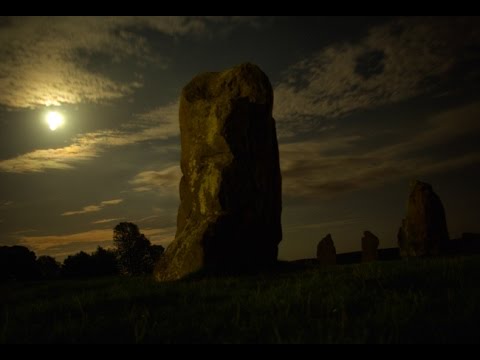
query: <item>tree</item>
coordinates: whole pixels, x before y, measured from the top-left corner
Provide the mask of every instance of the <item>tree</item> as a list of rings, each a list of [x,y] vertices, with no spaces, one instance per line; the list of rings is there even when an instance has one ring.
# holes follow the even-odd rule
[[[115,252],[111,250],[105,249],[99,246],[98,246],[96,251],[91,255],[91,260],[94,273],[95,276],[102,276],[113,275],[118,274],[118,266]]]
[[[37,259],[37,263],[42,279],[54,279],[59,277],[60,273],[60,263],[56,261],[54,257],[48,256],[41,256]]]
[[[37,280],[40,276],[39,270],[36,261],[36,256],[34,252],[23,246],[0,246],[0,280],[17,280],[24,281]]]
[[[95,252],[88,254],[82,251],[73,255],[68,256],[64,261],[62,268],[62,275],[67,278],[84,277],[91,277],[106,276],[118,274],[118,266],[116,256],[114,251],[105,249],[99,246]]]
[[[68,256],[64,261],[62,268],[62,275],[68,278],[81,277],[87,277],[93,275],[92,261],[92,256],[82,251],[76,254]]]
[[[151,273],[153,269],[154,261],[150,250],[151,248],[151,244],[144,234],[140,233],[138,226],[136,224],[129,222],[122,222],[115,226],[113,233],[113,239],[116,250],[117,259],[121,273],[128,275],[137,275]]]

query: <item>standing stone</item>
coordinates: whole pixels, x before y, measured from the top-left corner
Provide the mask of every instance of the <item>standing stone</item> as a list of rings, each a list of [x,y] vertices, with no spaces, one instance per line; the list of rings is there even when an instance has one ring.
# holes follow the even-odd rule
[[[181,169],[183,175],[180,182],[180,203],[177,219],[177,229],[175,238],[156,267],[154,276],[159,280],[174,280],[201,269],[216,271],[238,270],[273,264],[277,260],[278,245],[282,238],[281,221],[281,179],[275,122],[272,116],[273,92],[268,78],[257,66],[247,63],[222,72],[213,72],[200,74],[184,87],[181,95],[179,114],[181,138]]]
[[[362,262],[370,262],[378,260],[378,253],[379,239],[374,234],[369,231],[364,231],[364,235],[361,240],[362,250]]]
[[[440,246],[449,240],[444,208],[440,199],[429,184],[418,181],[411,182],[411,191],[408,202],[407,211],[407,216],[403,221],[398,233],[398,242],[401,257],[412,256],[424,256],[437,255],[439,251]]]
[[[317,248],[317,259],[321,265],[336,265],[336,250],[330,233],[318,243]]]

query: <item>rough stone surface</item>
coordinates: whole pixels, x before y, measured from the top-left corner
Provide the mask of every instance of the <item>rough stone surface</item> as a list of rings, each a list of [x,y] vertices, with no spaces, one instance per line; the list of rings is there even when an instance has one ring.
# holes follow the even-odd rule
[[[321,240],[317,246],[317,259],[321,265],[336,265],[336,250],[330,233]]]
[[[398,233],[398,242],[401,257],[411,256],[413,257],[420,256],[428,256],[437,255],[442,244],[448,241],[449,239],[444,208],[440,199],[429,184],[418,181],[411,182],[411,190],[408,201],[407,212],[407,216],[403,221]]]
[[[215,271],[234,270],[268,265],[276,262],[279,243],[282,237],[281,222],[281,179],[275,122],[272,116],[273,92],[268,78],[257,66],[247,63],[222,72],[202,73],[184,87],[181,95],[179,114],[181,138],[181,169],[183,175],[180,184],[180,206],[178,211],[176,236],[155,269],[155,277],[160,280],[173,280],[204,268]]]
[[[364,231],[364,234],[361,240],[362,250],[362,262],[367,262],[376,261],[378,258],[378,251],[379,241],[378,237],[369,231]]]

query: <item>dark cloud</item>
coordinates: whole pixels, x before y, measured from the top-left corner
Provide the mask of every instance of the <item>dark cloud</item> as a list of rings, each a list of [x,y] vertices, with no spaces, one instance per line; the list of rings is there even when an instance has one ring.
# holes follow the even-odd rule
[[[355,63],[355,73],[361,76],[366,80],[374,76],[382,74],[385,68],[385,62],[384,64],[385,57],[385,53],[381,50],[370,50],[361,55],[356,58]]]
[[[309,119],[334,119],[358,110],[374,108],[386,104],[399,102],[434,90],[439,82],[444,79],[462,57],[466,49],[480,45],[478,20],[466,18],[405,18],[372,28],[366,37],[357,42],[333,44],[326,47],[317,53],[293,65],[286,71],[282,81],[275,86],[275,103],[274,114],[279,124],[280,133],[285,136],[308,132],[314,130],[315,121],[308,122]],[[480,52],[470,51],[470,55],[479,60]]]
[[[446,157],[442,154],[438,155],[433,149],[455,143],[460,144],[463,138],[476,134],[480,135],[480,103],[475,103],[440,113],[428,119],[428,126],[425,130],[414,133],[404,140],[367,150],[361,145],[368,141],[368,135],[344,137],[334,137],[320,141],[304,141],[280,145],[281,165],[283,177],[283,193],[290,198],[301,197],[308,199],[314,199],[320,197],[331,197],[339,193],[371,187],[404,178],[420,177],[426,174],[447,171],[468,166],[480,162],[480,155],[477,151],[463,152]]]
[[[92,71],[92,61],[102,59],[110,67],[128,60],[135,61],[137,71],[141,71],[145,64],[157,64],[165,68],[165,55],[155,53],[141,31],[148,30],[164,34],[170,37],[209,33],[209,27],[215,24],[229,24],[233,26],[240,24],[257,24],[255,18],[223,17],[172,17],[136,17],[28,17],[8,18],[0,27],[0,46],[2,50],[0,57],[0,104],[14,108],[69,104],[84,102],[100,102],[117,99],[133,93],[137,89],[143,86],[142,76],[135,72],[135,67],[129,71],[133,75],[128,79],[119,80],[102,72]]]

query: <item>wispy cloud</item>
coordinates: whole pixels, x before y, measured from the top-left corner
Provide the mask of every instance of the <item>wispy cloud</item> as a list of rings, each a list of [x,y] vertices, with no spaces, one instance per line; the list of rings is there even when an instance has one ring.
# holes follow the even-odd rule
[[[403,178],[412,178],[463,167],[480,162],[480,154],[476,152],[468,152],[448,157],[437,155],[432,149],[439,146],[447,146],[453,142],[458,143],[463,137],[480,133],[480,102],[469,105],[430,117],[427,130],[414,134],[406,140],[365,150],[364,145],[369,135],[338,137],[316,141],[305,141],[280,145],[280,155],[283,180],[283,191],[286,196],[307,198],[330,197],[339,193],[372,186]]]
[[[123,199],[112,199],[114,200],[109,200],[103,201],[101,202],[101,206],[112,205],[116,205],[121,203],[122,201],[123,203]]]
[[[179,129],[178,112],[179,108],[179,102],[178,101],[162,106],[161,106],[149,111],[135,116],[133,124],[126,125],[126,128],[130,128],[134,130],[134,132],[128,135],[126,133],[123,137],[127,143],[132,143],[146,140],[159,139],[167,139],[178,135],[180,130]]]
[[[17,173],[36,172],[40,172],[49,169],[71,169],[74,162],[88,160],[97,157],[100,149],[97,146],[100,136],[97,132],[96,134],[88,134],[83,138],[77,138],[73,144],[62,148],[52,149],[39,149],[13,158],[0,161],[0,171],[5,172]],[[91,135],[94,135],[92,139]]]
[[[159,218],[159,215],[153,215],[145,217],[139,219],[134,222],[138,223],[147,222],[152,220],[155,219]]]
[[[39,231],[36,229],[23,229],[21,230],[15,231],[10,233],[11,236],[18,237],[16,236],[21,235],[29,233],[33,233]]]
[[[101,210],[105,207],[108,206],[117,205],[124,201],[122,200],[124,199],[112,199],[114,200],[109,200],[103,201],[100,203],[96,205],[89,205],[84,207],[80,210],[72,211],[68,211],[61,214],[63,216],[69,216],[82,214],[94,212],[97,212]]]
[[[135,116],[134,121],[126,125],[120,130],[104,130],[83,134],[76,137],[71,145],[55,149],[39,149],[13,158],[0,161],[0,172],[20,173],[35,172],[42,172],[49,169],[65,170],[73,168],[75,163],[93,159],[97,157],[108,148],[127,145],[150,140],[159,140],[177,136],[179,132],[178,119],[178,101]]]
[[[83,232],[70,234],[58,235],[30,236],[20,236],[18,243],[26,246],[37,252],[45,253],[49,249],[74,243],[81,243],[85,245],[91,243],[98,243],[103,241],[112,240],[113,236],[113,232],[112,229],[100,229],[96,230],[91,230]]]
[[[283,137],[308,132],[319,126],[316,120],[337,118],[357,110],[377,107],[384,104],[398,102],[435,89],[435,84],[451,69],[462,54],[467,53],[461,49],[480,44],[479,30],[476,19],[461,18],[457,19],[407,18],[393,21],[385,25],[372,28],[366,37],[356,43],[341,43],[328,46],[312,56],[293,65],[285,72],[283,80],[275,86],[275,100],[274,115],[278,122],[279,132]]]
[[[149,191],[157,191],[164,194],[172,193],[172,192],[176,194],[181,176],[181,171],[179,165],[175,165],[159,171],[143,171],[136,175],[130,182],[133,186],[133,190],[138,192]]]
[[[92,222],[92,224],[102,224],[118,221],[122,220],[124,218],[110,218],[106,219],[102,219]]]
[[[155,228],[147,228],[142,231],[148,238],[153,244],[159,244],[164,246],[168,246],[174,239],[176,230],[176,226],[169,226],[171,227]]]
[[[141,70],[145,63],[157,63],[161,66],[165,66],[165,58],[160,54],[156,54],[141,32],[146,29],[172,36],[179,36],[208,33],[208,29],[217,22],[233,24],[254,23],[253,18],[242,20],[230,17],[124,17],[7,17],[0,28],[0,47],[3,51],[0,55],[0,103],[9,107],[33,107],[63,103],[96,102],[115,99],[130,94],[142,85],[142,78],[135,70]],[[102,57],[106,67],[112,67],[127,60],[136,65],[129,72],[134,75],[123,79],[115,79],[99,71],[92,71],[92,65]]]
[[[112,229],[98,229],[78,233],[58,235],[30,236],[24,236],[18,237],[18,243],[28,247],[37,253],[37,255],[44,255],[46,254],[59,257],[74,253],[80,251],[93,251],[99,245],[106,246],[113,245],[113,233]],[[173,239],[175,231],[175,227],[168,227],[164,228],[151,228],[143,229],[142,231],[152,243],[157,244],[168,245]]]

